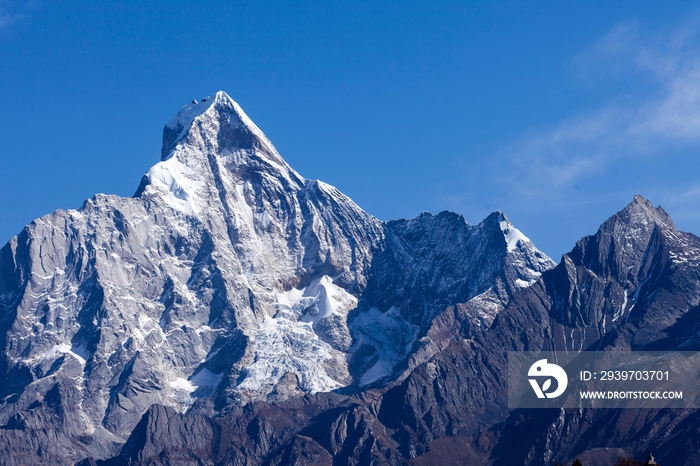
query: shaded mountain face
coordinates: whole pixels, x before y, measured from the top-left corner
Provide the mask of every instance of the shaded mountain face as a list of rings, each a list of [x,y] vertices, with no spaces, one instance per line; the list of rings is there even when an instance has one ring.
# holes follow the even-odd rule
[[[604,223],[596,234],[582,239],[570,253],[566,254],[556,268],[543,274],[539,284],[524,292],[500,316],[498,325],[494,324],[492,338],[506,344],[514,330],[524,322],[541,319],[541,334],[527,335],[521,348],[569,350],[676,350],[695,351],[700,349],[700,238],[677,230],[666,212],[637,195],[632,203]],[[570,460],[577,455],[593,464],[611,464],[624,447],[627,453],[653,451],[660,464],[699,464],[698,412],[694,410],[553,410],[549,413],[514,411],[510,421],[500,426],[496,458],[498,464],[534,464],[538,458]]]
[[[450,364],[474,359],[476,337],[488,334],[522,291],[541,285],[541,275],[556,266],[498,211],[474,227],[454,213],[423,214],[414,219],[380,222],[330,185],[305,179],[288,166],[271,143],[229,96],[221,92],[185,107],[165,126],[161,160],[146,173],[133,198],[97,195],[76,210],[58,211],[35,220],[0,250],[0,410],[0,453],[7,464],[70,464],[83,459],[146,462],[153,456],[168,464],[186,461],[287,464],[303,457],[363,462],[369,457],[398,464],[426,451],[429,441],[486,425],[475,418],[463,422],[433,409],[434,422],[403,407],[409,386],[447,377],[440,400],[454,405],[455,417],[483,408],[492,400],[469,398],[467,385],[452,393],[451,384],[462,384],[462,371],[443,372],[435,362],[466,345]],[[391,406],[401,410],[411,421],[394,416]]]
[[[508,410],[506,396],[506,351],[540,351],[697,350],[700,327],[700,237],[677,231],[666,212],[638,196],[627,207],[607,220],[595,235],[582,239],[571,252],[563,256],[557,267],[542,274],[536,283],[517,292],[488,329],[466,327],[468,305],[457,304],[436,317],[428,334],[443,348],[424,364],[417,366],[403,382],[383,393],[378,417],[400,446],[403,458],[415,457],[415,464],[436,464],[446,457],[461,458],[467,464],[529,465],[571,462],[577,456],[590,465],[612,465],[618,456],[653,451],[660,464],[698,464],[698,412],[694,410],[668,410],[594,409]]]

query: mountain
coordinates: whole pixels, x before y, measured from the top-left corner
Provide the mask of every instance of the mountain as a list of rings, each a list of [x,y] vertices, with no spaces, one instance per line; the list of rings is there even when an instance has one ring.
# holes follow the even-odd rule
[[[477,225],[469,225],[462,216],[449,212],[387,222],[377,220],[332,186],[303,178],[285,163],[272,144],[229,96],[221,92],[185,106],[164,128],[162,158],[144,176],[133,198],[97,194],[77,210],[59,211],[37,219],[0,250],[0,424],[0,454],[5,464],[72,464],[78,461],[145,464],[287,464],[315,460],[363,464],[370,460],[399,464],[426,452],[431,441],[475,431],[498,418],[491,398],[461,383],[489,357],[479,347],[524,290],[542,289],[543,278],[559,269],[498,211]],[[430,379],[433,389],[421,389]]]
[[[570,462],[577,457],[590,465],[611,465],[619,455],[639,454],[653,450],[660,464],[697,465],[700,442],[698,410],[681,409],[586,409],[508,410],[506,396],[506,352],[512,350],[598,351],[683,349],[697,351],[700,328],[700,237],[678,231],[665,211],[638,195],[627,207],[607,220],[595,235],[583,238],[558,264],[524,286],[513,288],[505,301],[492,306],[491,296],[498,296],[499,285],[434,314],[406,363],[388,382],[347,393],[339,390],[274,401],[257,401],[211,416],[194,408],[183,414],[156,404],[147,411],[118,455],[108,460],[82,463],[107,465],[128,464],[397,464],[401,465],[464,464],[528,465]],[[371,290],[375,279],[390,277],[393,270],[405,270],[386,258],[377,260],[366,290]],[[490,216],[480,227],[497,235],[489,224],[501,226],[501,213]],[[399,221],[393,232],[405,233],[404,226],[433,218],[426,214],[412,221]],[[493,283],[519,283],[505,271]],[[376,299],[380,290],[393,295],[391,288],[380,287],[362,297]],[[413,237],[421,244],[430,236],[421,228]],[[414,248],[405,247],[391,249],[407,252],[409,257],[421,256]],[[400,294],[411,296],[415,289],[406,286]],[[446,231],[448,223],[440,223],[440,231]],[[455,215],[441,214],[443,222]],[[407,257],[394,251],[389,257]],[[412,283],[430,283],[429,277]],[[429,245],[436,250],[444,241]]]
[[[648,200],[637,195],[630,205],[603,223],[596,235],[583,238],[570,253],[564,255],[556,268],[545,273],[540,282],[512,301],[510,308],[500,314],[502,328],[494,326],[494,333],[502,343],[514,329],[537,314],[546,316],[536,334],[528,335],[526,346],[532,348],[553,348],[561,350],[616,351],[700,350],[700,237],[677,230],[668,214],[660,207],[654,208]],[[517,421],[501,426],[499,443],[505,455],[498,458],[497,464],[534,464],[537,458],[571,460],[576,456],[592,458],[588,464],[611,464],[624,446],[628,453],[653,450],[660,464],[699,465],[700,418],[697,410],[676,410],[588,409],[584,410],[553,410],[548,414],[534,412],[513,414]]]

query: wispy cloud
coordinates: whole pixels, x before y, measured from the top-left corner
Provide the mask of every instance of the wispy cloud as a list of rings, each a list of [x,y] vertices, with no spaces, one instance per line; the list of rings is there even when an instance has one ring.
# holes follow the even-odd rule
[[[669,192],[659,194],[665,198],[664,204],[667,209],[673,213],[674,220],[678,223],[683,223],[696,224],[700,219],[700,183],[679,191],[669,189]]]
[[[0,0],[0,31],[4,30],[12,24],[24,19],[30,12],[36,9],[40,6],[40,2],[38,0],[18,1]]]
[[[2,30],[14,22],[18,19],[19,19],[19,16],[10,13],[1,7],[0,8],[0,30]]]
[[[653,35],[635,23],[621,24],[612,30],[589,50],[577,57],[575,61],[578,68],[593,75],[595,79],[612,80],[634,84],[626,91],[590,113],[573,117],[553,128],[526,135],[506,149],[506,157],[512,169],[508,184],[521,195],[532,197],[550,196],[565,186],[570,186],[585,178],[603,173],[614,163],[626,158],[633,159],[668,157],[670,152],[681,147],[700,146],[700,15],[695,17],[673,31]]]

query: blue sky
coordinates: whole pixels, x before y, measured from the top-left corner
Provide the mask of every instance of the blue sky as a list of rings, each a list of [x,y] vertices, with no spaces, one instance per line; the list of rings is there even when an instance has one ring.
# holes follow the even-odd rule
[[[30,220],[59,208],[75,208],[96,192],[132,195],[148,168],[159,160],[162,127],[186,102],[225,89],[272,140],[284,158],[305,177],[321,179],[338,187],[369,212],[384,220],[450,209],[477,223],[492,211],[501,210],[541,249],[556,259],[639,193],[666,208],[680,229],[700,234],[700,11],[688,1],[653,2],[354,2],[14,1],[0,0],[0,244],[19,232]]]

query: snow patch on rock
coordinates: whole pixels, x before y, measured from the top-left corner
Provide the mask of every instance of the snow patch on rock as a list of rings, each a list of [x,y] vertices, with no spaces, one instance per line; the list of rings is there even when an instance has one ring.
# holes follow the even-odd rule
[[[189,215],[197,216],[201,211],[197,194],[202,185],[196,178],[195,172],[177,157],[172,157],[155,165],[146,173],[151,183],[147,189],[156,189],[167,204],[177,210]]]
[[[517,247],[519,242],[530,242],[530,239],[527,237],[519,230],[507,221],[500,221],[500,227],[504,234],[505,239],[507,244],[507,251],[510,252],[514,251]]]

